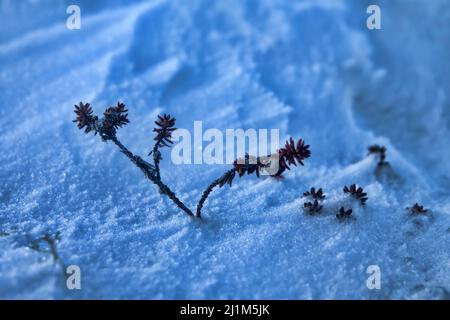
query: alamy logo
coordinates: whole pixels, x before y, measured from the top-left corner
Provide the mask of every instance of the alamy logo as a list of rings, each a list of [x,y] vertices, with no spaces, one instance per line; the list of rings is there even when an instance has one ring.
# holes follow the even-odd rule
[[[67,29],[71,30],[76,29],[81,29],[81,11],[79,6],[77,5],[71,5],[67,7],[66,12],[66,13],[71,15],[66,19],[66,25]]]
[[[67,276],[66,285],[69,290],[73,290],[75,289],[80,290],[81,288],[81,271],[79,266],[75,265],[71,265],[67,267],[66,272]]]
[[[367,267],[366,272],[368,274],[370,274],[366,282],[367,288],[371,290],[376,289],[381,289],[381,271],[379,266],[377,265],[371,265]]]
[[[256,164],[259,159],[267,162],[270,166],[260,174],[264,175],[273,174],[278,171],[278,161],[270,161],[279,156],[276,151],[279,149],[279,129],[226,129],[224,133],[220,129],[212,128],[203,131],[202,121],[194,121],[193,137],[188,129],[179,128],[171,134],[174,143],[171,153],[171,157],[172,163],[176,165],[185,164],[233,164],[235,161],[239,164]],[[257,155],[254,157],[246,157],[246,154]],[[204,148],[204,142],[207,142]]]
[[[379,6],[377,5],[369,5],[366,10],[367,14],[370,14],[366,21],[366,25],[369,30],[377,29],[377,30],[381,29],[381,10]]]

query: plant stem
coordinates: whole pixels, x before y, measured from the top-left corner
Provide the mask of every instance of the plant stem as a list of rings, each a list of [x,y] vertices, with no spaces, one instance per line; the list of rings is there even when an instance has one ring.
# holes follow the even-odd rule
[[[218,186],[222,180],[222,177],[234,171],[234,169],[232,169],[228,171],[223,175],[219,178],[213,181],[206,189],[203,193],[201,198],[198,203],[196,210],[196,216],[200,218],[201,218],[201,211],[203,207],[205,201],[206,201],[210,194],[216,186]]]
[[[148,179],[158,186],[161,193],[166,195],[181,209],[190,216],[194,216],[193,212],[188,208],[179,200],[171,189],[161,181],[159,174],[159,161],[158,164],[158,169],[154,166],[145,161],[140,157],[135,155],[130,151],[114,136],[110,138],[112,142],[118,146],[122,153],[130,159],[144,174]],[[155,166],[157,163],[155,160]]]
[[[160,179],[160,170],[159,168],[160,156],[158,148],[158,142],[154,145],[153,149],[152,154],[153,155],[155,171],[157,179]]]
[[[65,277],[67,277],[66,270],[67,269],[65,264],[60,257],[60,256],[57,250],[56,244],[56,240],[49,236],[50,235],[45,235],[41,240],[46,242],[48,244],[50,251],[51,254],[53,258],[54,263],[56,263],[60,264],[63,273]]]

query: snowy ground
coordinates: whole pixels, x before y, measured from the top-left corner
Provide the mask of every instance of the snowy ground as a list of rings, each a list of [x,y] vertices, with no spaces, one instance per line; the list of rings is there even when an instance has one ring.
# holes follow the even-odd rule
[[[382,10],[382,31],[369,31],[365,26],[367,4],[363,1],[208,1],[21,1],[1,0],[0,7],[1,28],[0,43],[0,232],[9,234],[0,237],[0,298],[240,298],[311,299],[450,298],[450,141],[450,5],[448,1],[377,1]],[[215,191],[204,208],[204,223],[191,220],[165,199],[113,145],[78,131],[73,123],[73,105],[81,101],[91,102],[97,112],[120,99],[130,108],[130,124],[118,133],[122,142],[143,157],[151,150],[153,120],[160,111],[176,115],[178,127],[191,128],[194,120],[202,120],[204,128],[279,128],[282,137],[304,137],[313,151],[304,168],[290,170],[283,181],[252,177],[237,179],[233,187]],[[163,178],[189,206],[193,208],[205,186],[229,167],[204,165],[174,166],[168,160],[161,165]],[[57,248],[65,264],[79,264],[82,274],[82,291],[67,291],[61,267],[47,254],[28,249],[27,240],[58,231],[62,234]],[[339,224],[335,212],[347,199],[341,188],[353,182],[363,186],[370,196],[365,209],[353,203],[355,221]],[[304,214],[302,193],[312,186],[324,188],[327,195],[322,214],[312,217]],[[390,167],[377,170],[376,159],[367,155],[367,146],[374,143],[386,145]],[[65,8],[76,2],[82,9],[82,30],[67,30]],[[376,264],[381,268],[381,290],[368,290],[366,267]],[[432,210],[428,216],[411,217],[404,208],[418,202]]]

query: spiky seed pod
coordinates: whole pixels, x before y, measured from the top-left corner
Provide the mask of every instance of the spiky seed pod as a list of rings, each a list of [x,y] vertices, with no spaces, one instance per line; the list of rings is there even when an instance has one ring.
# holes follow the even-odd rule
[[[75,109],[74,111],[76,115],[76,119],[72,121],[78,124],[77,125],[78,129],[83,129],[84,127],[84,132],[87,133],[93,131],[97,134],[97,130],[95,124],[98,119],[97,117],[93,115],[93,111],[89,103],[84,104],[83,102],[80,102],[79,105],[75,105]]]
[[[348,193],[352,196],[358,200],[359,200],[362,205],[365,205],[367,200],[368,200],[367,193],[363,192],[363,188],[361,187],[357,187],[356,184],[353,184],[349,187],[345,186],[343,189],[343,190],[344,193]]]
[[[316,190],[313,186],[310,190],[303,193],[303,196],[307,197],[310,196],[314,199],[321,200],[325,199],[326,196],[323,192],[322,188],[319,188],[316,192]]]
[[[129,123],[128,116],[127,112],[129,111],[125,108],[125,104],[119,102],[118,101],[117,106],[107,108],[104,112],[104,117],[103,124],[107,129],[112,128],[117,129]]]
[[[324,206],[320,205],[318,200],[316,199],[312,202],[305,202],[304,205],[304,209],[310,214],[315,214],[320,212],[323,207]]]
[[[303,166],[304,165],[303,160],[306,158],[310,157],[310,149],[308,151],[309,145],[304,146],[304,141],[301,139],[299,139],[296,145],[292,136],[289,141],[286,141],[284,148],[280,149],[282,153],[283,157],[287,163],[287,165],[297,165],[296,162]]]
[[[275,176],[279,176],[285,171],[290,169],[290,165],[294,165],[297,166],[297,161],[300,165],[304,166],[303,160],[311,156],[311,152],[309,149],[309,145],[305,145],[303,139],[299,139],[296,144],[292,137],[285,143],[285,147],[280,149],[278,153],[279,153],[279,169]]]
[[[352,214],[352,209],[346,210],[345,209],[342,205],[337,214],[336,213],[336,218],[341,221],[351,218]]]
[[[170,114],[163,114],[162,116],[158,114],[158,119],[154,123],[158,126],[152,130],[157,133],[157,135],[154,139],[158,148],[161,147],[167,146],[168,147],[173,143],[171,139],[172,137],[172,132],[176,130],[174,127],[176,119],[171,117]]]
[[[411,207],[410,207],[405,208],[413,215],[425,214],[428,210],[423,208],[425,207],[416,203]]]
[[[104,115],[100,122],[100,125],[98,126],[98,130],[101,136],[104,141],[109,140],[116,136],[117,129],[129,123],[127,111],[128,111],[123,103],[118,102],[116,106],[107,108],[102,115]]]

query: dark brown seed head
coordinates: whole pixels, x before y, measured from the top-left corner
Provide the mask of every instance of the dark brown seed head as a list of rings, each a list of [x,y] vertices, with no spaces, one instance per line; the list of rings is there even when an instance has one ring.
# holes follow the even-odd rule
[[[162,116],[158,114],[158,118],[155,122],[155,123],[157,127],[152,130],[157,133],[156,137],[153,139],[158,142],[157,143],[158,148],[159,147],[168,146],[173,143],[172,138],[172,134],[176,129],[174,127],[176,119],[171,117],[170,114],[163,114]]]
[[[408,209],[412,215],[414,215],[425,214],[428,210],[424,208],[424,206],[417,203],[416,203],[411,207],[407,207],[407,211]]]
[[[345,208],[341,206],[341,207],[336,215],[336,216],[338,220],[342,221],[351,217],[352,213],[352,209],[346,210],[345,209]]]
[[[84,128],[85,133],[88,133],[92,131],[96,131],[95,124],[98,118],[97,117],[93,115],[93,111],[89,103],[84,104],[83,102],[80,102],[79,105],[75,105],[75,109],[74,111],[76,115],[76,119],[72,121],[78,124],[77,125],[78,129],[82,129]]]
[[[362,205],[365,205],[366,201],[368,200],[367,193],[363,192],[363,188],[361,187],[357,187],[356,184],[352,184],[350,187],[344,186],[343,191],[344,193],[348,193],[355,198],[360,201]]]
[[[326,196],[323,192],[322,188],[320,188],[316,191],[317,190],[313,187],[308,191],[304,192],[303,194],[305,197],[310,196],[314,199],[323,200]]]
[[[284,148],[282,148],[278,151],[279,161],[279,169],[275,176],[280,176],[284,171],[289,170],[291,165],[297,166],[297,163],[303,166],[304,165],[303,161],[311,156],[311,152],[309,149],[309,145],[305,145],[303,139],[299,139],[296,144],[292,136],[285,144]]]

